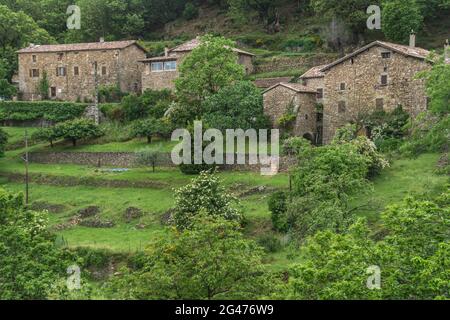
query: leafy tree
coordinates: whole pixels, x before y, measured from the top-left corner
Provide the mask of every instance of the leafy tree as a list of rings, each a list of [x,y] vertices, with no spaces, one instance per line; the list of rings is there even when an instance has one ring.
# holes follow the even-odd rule
[[[416,0],[386,0],[383,4],[382,20],[383,22],[383,32],[387,38],[393,41],[401,43],[408,43],[411,30],[418,31],[422,28],[423,18]]]
[[[219,177],[216,174],[204,171],[197,177],[191,180],[189,184],[175,191],[175,211],[173,215],[174,222],[178,229],[183,230],[192,227],[195,216],[201,213],[211,216],[218,217],[222,217],[228,220],[241,220],[241,213],[238,207],[238,203],[236,198],[226,192],[225,188],[221,184]]]
[[[8,141],[8,135],[1,127],[0,129],[0,157],[3,157],[4,155],[5,148]]]
[[[271,214],[271,218],[274,229],[281,232],[285,232],[289,230],[288,222],[286,217],[287,205],[288,195],[284,192],[280,191],[273,194],[270,198],[268,202],[268,207]]]
[[[58,281],[62,281],[67,268],[74,259],[67,252],[57,249],[54,244],[54,235],[48,232],[47,213],[30,211],[24,207],[22,194],[11,194],[0,188],[0,299],[12,300],[37,299],[46,299],[52,291],[54,286]]]
[[[147,142],[150,144],[152,141],[152,137],[162,132],[162,128],[163,124],[161,122],[154,118],[146,118],[148,119],[141,120],[136,122],[133,127],[132,132],[132,136],[137,137],[143,137],[147,138]]]
[[[218,93],[208,97],[204,102],[202,107],[204,115],[203,119],[207,122],[210,127],[224,131],[227,129],[239,128],[244,130],[253,129],[268,128],[268,118],[264,115],[262,97],[259,89],[253,83],[246,81],[242,81],[220,89]]]
[[[449,299],[448,266],[450,262],[450,254],[448,245],[450,220],[449,211],[449,194],[448,190],[435,200],[424,200],[408,198],[401,204],[390,206],[382,215],[385,237],[377,242],[372,238],[370,230],[364,221],[357,222],[345,234],[336,234],[330,231],[320,232],[310,238],[302,251],[303,262],[294,267],[290,284],[290,298],[303,299]],[[378,266],[381,271],[381,290],[368,290],[366,283],[369,275],[365,272],[369,266]]]
[[[262,261],[262,249],[254,242],[244,238],[236,222],[231,222],[222,218],[200,215],[195,218],[192,229],[182,232],[172,231],[172,234],[153,244],[146,252],[143,262],[143,268],[134,273],[130,273],[124,270],[125,275],[114,279],[109,287],[114,297],[130,299],[253,299],[266,295],[272,285],[264,272]]]
[[[137,153],[137,163],[144,165],[151,165],[152,167],[152,171],[155,172],[155,168],[159,158],[161,154],[161,148],[157,148],[159,149],[144,149],[138,152]]]
[[[48,78],[47,73],[44,69],[42,79],[39,80],[38,87],[38,91],[40,94],[43,100],[47,100],[49,97],[49,92],[50,84]]]
[[[83,139],[90,139],[99,137],[103,135],[103,132],[100,127],[90,120],[82,118],[68,121],[57,125],[55,128],[62,138],[66,139],[71,141],[74,147],[77,145],[77,141]]]
[[[49,127],[47,128],[42,128],[37,131],[32,135],[32,139],[37,141],[48,142],[49,142],[51,147],[53,148],[53,142],[62,137],[61,128],[62,127]]]
[[[142,101],[137,95],[132,94],[127,96],[126,96],[122,99],[121,104],[122,110],[124,114],[125,120],[130,121],[140,119],[147,116],[147,110]]]
[[[183,12],[183,17],[187,20],[192,20],[198,17],[199,13],[198,7],[196,7],[193,3],[189,2],[188,2],[185,7],[184,11]]]
[[[176,85],[177,94],[181,100],[192,104],[201,103],[209,96],[216,93],[222,88],[242,79],[245,75],[244,68],[238,64],[237,55],[232,49],[235,46],[233,42],[222,37],[217,37],[210,35],[206,35],[200,38],[201,45],[194,49],[183,61],[179,68],[180,73],[180,77],[175,81]]]

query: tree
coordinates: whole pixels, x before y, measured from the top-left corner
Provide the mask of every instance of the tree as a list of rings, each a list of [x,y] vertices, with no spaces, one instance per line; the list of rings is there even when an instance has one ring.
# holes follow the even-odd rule
[[[140,119],[147,116],[147,109],[142,102],[142,100],[136,95],[132,94],[124,97],[121,102],[121,106],[125,117],[125,120],[130,121]]]
[[[155,172],[155,168],[161,154],[161,147],[156,148],[158,149],[144,149],[136,153],[136,158],[137,163],[144,165],[151,165],[153,173]]]
[[[152,141],[152,137],[156,135],[161,133],[163,124],[161,122],[154,118],[147,118],[147,119],[136,121],[132,129],[132,136],[135,137],[143,137],[147,138],[147,142],[150,144]]]
[[[187,20],[193,20],[193,19],[198,17],[199,13],[199,12],[198,8],[193,4],[194,3],[188,2],[185,7],[184,11],[183,12],[183,17]]]
[[[1,127],[0,129],[0,157],[3,157],[4,155],[5,148],[8,141],[8,135]]]
[[[142,269],[135,272],[123,271],[125,275],[115,278],[109,286],[114,298],[127,299],[171,299],[175,300],[184,299],[253,299],[267,295],[272,285],[264,271],[261,259],[263,251],[255,242],[244,238],[236,222],[231,222],[221,218],[201,215],[196,217],[192,229],[181,232],[173,231],[167,236],[150,246],[143,258]]]
[[[0,188],[0,300],[25,300],[46,299],[57,282],[63,281],[67,267],[71,265],[74,261],[73,257],[67,252],[57,249],[54,244],[55,236],[48,232],[47,213],[30,211],[24,207],[22,194],[11,194]]]
[[[49,92],[50,84],[48,78],[47,73],[44,69],[42,79],[39,80],[38,87],[38,91],[41,96],[41,97],[43,100],[47,100],[49,97]]]
[[[308,240],[306,246],[301,249],[303,262],[294,266],[289,286],[289,298],[294,299],[397,299],[448,299],[450,295],[449,269],[450,259],[449,241],[450,237],[449,230],[450,222],[449,189],[445,193],[435,199],[428,200],[408,198],[402,203],[388,207],[382,215],[383,233],[387,235],[377,242],[371,236],[371,232],[364,220],[358,221],[344,234],[336,234],[331,231],[319,232]],[[378,266],[381,272],[381,290],[369,290],[366,285],[369,275],[366,270],[371,266]]]
[[[37,141],[48,142],[50,143],[51,148],[53,148],[53,142],[62,137],[62,133],[58,129],[62,128],[60,127],[50,127],[48,128],[42,128],[37,131],[32,135],[32,139]]]
[[[417,31],[421,30],[422,26],[423,18],[416,0],[386,0],[383,4],[382,20],[383,22],[383,32],[387,38],[393,41],[401,43],[409,43],[409,36],[412,30]]]
[[[176,85],[177,94],[181,100],[190,104],[199,104],[209,96],[216,93],[222,88],[242,79],[245,74],[244,68],[238,64],[237,55],[232,49],[235,46],[233,42],[222,37],[217,37],[210,35],[206,35],[200,38],[201,44],[190,53],[183,61],[179,68],[180,74],[179,78],[175,81]]]
[[[77,141],[83,139],[90,139],[99,137],[103,135],[101,128],[92,121],[87,119],[82,118],[68,121],[57,125],[55,128],[62,138],[66,139],[71,141],[74,147],[77,145]]]
[[[255,129],[268,128],[268,119],[264,114],[262,96],[259,89],[252,83],[248,81],[241,81],[221,89],[215,94],[210,96],[204,101],[202,109],[204,114],[203,118],[210,127],[224,131],[227,129],[239,128],[244,130],[251,129]]]
[[[15,95],[17,94],[17,91],[16,87],[9,83],[7,79],[9,70],[8,71],[9,65],[8,60],[0,58],[0,98],[6,99],[10,99]]]
[[[241,213],[238,207],[238,203],[236,198],[226,192],[225,188],[221,184],[219,177],[216,174],[204,171],[197,177],[191,180],[189,184],[175,191],[175,210],[173,216],[174,222],[178,229],[183,230],[192,227],[195,216],[201,213],[216,217],[220,217],[230,220],[241,221]]]

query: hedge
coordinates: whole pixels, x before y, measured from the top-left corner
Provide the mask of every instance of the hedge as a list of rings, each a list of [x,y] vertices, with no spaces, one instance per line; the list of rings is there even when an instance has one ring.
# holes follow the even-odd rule
[[[4,101],[0,103],[0,121],[7,120],[26,121],[37,120],[41,119],[56,122],[60,122],[73,119],[82,116],[85,110],[88,105],[80,103],[62,102],[38,101],[33,102],[13,101]]]

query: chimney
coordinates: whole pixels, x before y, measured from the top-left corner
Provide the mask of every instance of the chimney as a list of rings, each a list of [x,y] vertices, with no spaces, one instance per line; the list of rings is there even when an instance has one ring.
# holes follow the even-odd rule
[[[169,48],[165,47],[164,50],[165,54],[164,52],[166,58],[167,57],[169,56]]]
[[[100,43],[104,43],[105,41],[104,37],[100,37],[99,41]]]
[[[415,30],[411,30],[410,39],[409,45],[411,48],[415,48],[416,46],[416,35],[414,31]]]

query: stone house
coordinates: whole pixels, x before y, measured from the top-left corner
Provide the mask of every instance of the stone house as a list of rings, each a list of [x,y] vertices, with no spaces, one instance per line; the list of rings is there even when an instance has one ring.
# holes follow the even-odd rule
[[[19,69],[18,73],[20,97],[24,100],[37,100],[41,99],[38,89],[39,82],[46,72],[49,83],[49,91],[48,95],[50,99],[70,101],[94,101],[96,80],[99,86],[119,86],[123,92],[141,92],[141,70],[142,66],[138,61],[146,57],[146,50],[135,41],[124,41],[106,42],[102,41],[90,43],[47,45],[33,45],[18,51]],[[97,75],[95,75],[94,69],[97,69]]]
[[[428,99],[426,95],[424,80],[416,78],[417,73],[431,68],[431,64],[427,59],[430,52],[424,49],[415,47],[415,36],[411,35],[411,44],[408,46],[379,41],[373,42],[344,57],[324,66],[318,66],[313,68],[300,77],[301,84],[317,92],[316,102],[321,104],[323,108],[323,115],[318,118],[315,140],[326,144],[331,142],[337,129],[349,122],[355,121],[366,114],[379,110],[392,111],[399,105],[413,117],[427,109]],[[280,102],[274,104],[274,100],[265,100],[265,110],[280,108]],[[299,132],[306,131],[298,128]],[[269,114],[274,111],[265,111]],[[320,136],[323,129],[323,137]]]
[[[321,120],[321,116],[317,110],[317,93],[316,89],[307,87],[300,83],[279,83],[269,88],[263,92],[264,109],[264,113],[268,115],[275,128],[279,128],[278,121],[280,118],[289,113],[293,113],[297,115],[293,128],[293,135],[305,137],[312,142],[317,143],[316,139],[321,135],[317,132],[318,124]]]
[[[158,90],[175,88],[174,80],[179,77],[179,73],[178,68],[185,57],[202,43],[198,37],[171,49],[166,49],[164,56],[148,58],[140,60],[144,65],[142,76],[142,92],[147,89]],[[253,73],[254,69],[253,60],[254,54],[235,48],[232,49],[238,55],[238,63],[244,66],[247,74]]]

